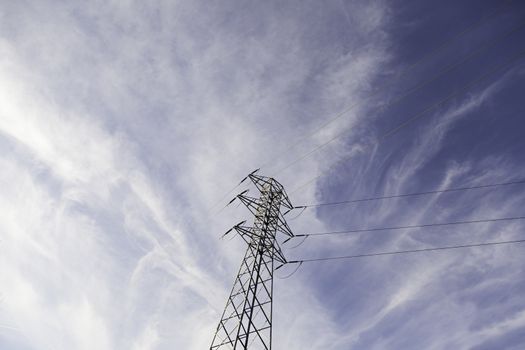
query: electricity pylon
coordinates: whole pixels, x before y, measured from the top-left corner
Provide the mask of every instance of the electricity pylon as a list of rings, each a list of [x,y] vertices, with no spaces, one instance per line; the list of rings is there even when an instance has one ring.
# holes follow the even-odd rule
[[[282,185],[272,178],[256,175],[255,171],[246,177],[241,183],[249,178],[260,192],[259,198],[248,197],[245,191],[235,197],[230,203],[238,199],[247,207],[254,216],[254,223],[253,227],[244,226],[245,221],[238,224],[228,231],[225,235],[234,230],[241,236],[248,246],[211,345],[210,350],[252,350],[259,349],[270,350],[272,342],[272,324],[273,276],[275,269],[274,261],[285,265],[286,260],[277,242],[276,235],[278,231],[289,237],[294,237],[284,217],[285,212],[281,212],[281,207],[291,211],[293,207]]]

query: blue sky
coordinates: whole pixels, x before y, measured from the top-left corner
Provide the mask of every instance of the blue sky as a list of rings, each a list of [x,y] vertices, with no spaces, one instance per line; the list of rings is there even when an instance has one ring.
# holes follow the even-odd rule
[[[221,233],[249,215],[246,209],[213,207],[244,175],[261,166],[261,174],[274,175],[287,189],[295,205],[525,179],[523,156],[525,56],[518,56],[525,48],[525,7],[518,1],[301,1],[151,1],[0,1],[0,349],[201,349],[209,346],[245,247],[241,239],[219,240]],[[282,349],[521,349],[525,341],[525,286],[522,245],[512,245],[420,254],[304,264],[290,279],[275,279],[274,348]],[[492,189],[310,209],[289,223],[296,233],[524,215],[525,194],[522,184]],[[283,250],[289,259],[296,259],[524,238],[522,221],[309,238],[299,248]],[[451,97],[391,136],[382,138],[389,130],[454,93]],[[285,170],[278,170],[341,133],[339,138]],[[348,112],[315,134],[315,130],[351,106]],[[288,266],[277,273],[281,278],[292,270]]]

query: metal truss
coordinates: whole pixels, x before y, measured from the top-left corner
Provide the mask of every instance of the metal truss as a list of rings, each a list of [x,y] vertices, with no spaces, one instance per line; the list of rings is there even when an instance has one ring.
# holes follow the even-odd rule
[[[211,345],[210,350],[238,350],[243,349],[260,350],[270,350],[272,342],[272,324],[273,276],[275,268],[275,261],[281,264],[287,263],[284,255],[277,242],[276,236],[279,231],[289,237],[294,237],[283,215],[293,207],[282,185],[272,178],[256,175],[254,171],[243,180],[250,179],[261,194],[258,198],[247,196],[247,190],[236,196],[232,201],[238,199],[247,207],[254,216],[254,223],[253,227],[244,226],[245,221],[238,224],[228,231],[225,235],[234,229],[247,244],[247,249]],[[280,209],[285,209],[284,214]]]

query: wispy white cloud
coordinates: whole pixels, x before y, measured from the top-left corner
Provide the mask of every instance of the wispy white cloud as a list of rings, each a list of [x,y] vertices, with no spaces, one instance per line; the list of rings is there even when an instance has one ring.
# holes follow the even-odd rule
[[[382,349],[401,347],[403,337],[411,337],[410,346],[417,348],[469,348],[504,335],[521,326],[519,315],[508,320],[507,314],[501,314],[494,318],[494,326],[487,326],[478,332],[472,329],[479,318],[491,312],[483,309],[473,310],[470,301],[472,291],[478,288],[484,292],[491,289],[487,284],[492,284],[498,290],[509,284],[518,271],[513,248],[471,250],[467,254],[452,252],[448,254],[401,258],[395,257],[359,262],[346,279],[334,283],[333,289],[347,288],[351,291],[355,277],[373,271],[378,273],[384,287],[380,290],[370,289],[368,295],[358,295],[359,305],[350,302],[357,310],[358,315],[352,314],[341,316],[335,309],[333,317],[340,317],[339,323],[348,326],[340,329],[334,348],[362,347]],[[455,195],[450,201],[450,193],[426,197],[412,205],[402,200],[386,201],[373,207],[373,220],[351,214],[351,227],[379,227],[393,222],[411,224],[454,221],[460,218],[492,218],[508,216],[523,203],[524,197],[518,192],[480,191]],[[418,181],[443,149],[450,133],[459,122],[468,118],[475,119],[483,105],[490,102],[509,79],[509,74],[476,93],[471,94],[459,102],[436,113],[417,129],[417,134],[412,141],[414,145],[397,158],[395,165],[381,168],[385,170],[382,194],[410,192],[414,181]],[[337,250],[346,253],[359,247],[373,251],[383,251],[459,243],[515,239],[524,226],[521,222],[504,224],[481,224],[472,229],[459,226],[445,230],[422,232],[410,230],[395,233],[362,234],[360,238],[335,240],[330,243],[340,246]],[[468,184],[482,184],[514,179],[517,174],[514,163],[503,157],[488,156],[483,159],[471,160],[465,163],[449,160],[432,180],[437,182],[436,190]],[[517,300],[509,301],[495,307],[503,308],[516,303],[518,314],[524,305]],[[327,255],[339,255],[325,245],[314,244]],[[442,338],[443,333],[454,334],[449,341]],[[414,334],[426,334],[423,340],[414,339]],[[342,303],[345,297],[337,297],[333,304]],[[331,214],[330,221],[337,222],[337,214]],[[504,266],[509,267],[498,274],[493,273]],[[368,310],[363,317],[359,313],[361,309]],[[334,275],[342,273],[336,268]],[[362,179],[363,187],[368,180]],[[477,279],[484,282],[471,281]]]
[[[2,217],[0,228],[2,233],[1,292],[4,297],[1,334],[33,348],[66,349],[157,349],[169,347],[197,349],[208,345],[225,300],[243,245],[235,240],[226,245],[216,239],[219,229],[234,223],[227,218],[211,218],[212,226],[200,220],[225,190],[265,159],[269,159],[316,122],[311,116],[332,113],[367,86],[381,58],[380,46],[350,57],[314,55],[302,33],[304,21],[292,12],[278,15],[259,5],[228,10],[198,3],[159,3],[155,6],[130,2],[91,3],[84,6],[35,3],[9,5],[1,31],[0,92],[0,124],[2,155]],[[334,322],[327,317],[321,322],[322,302],[311,298],[311,311],[295,319],[294,331],[329,329]],[[310,94],[322,96],[316,103],[300,104],[307,114],[299,113],[289,101],[301,101],[302,90],[322,58],[338,62],[329,73],[315,77]],[[297,344],[283,332],[278,338],[296,349],[312,343],[310,337]],[[279,318],[293,317],[304,308],[293,302]],[[299,165],[304,178],[318,165],[316,159]],[[379,2],[373,5],[377,20],[363,35],[381,26]],[[349,75],[357,77],[352,86],[341,86]],[[326,348],[330,340],[317,340],[316,348]],[[260,9],[265,21],[251,21]],[[322,137],[329,137],[338,130],[332,129]],[[365,5],[355,11],[371,11]],[[290,173],[282,181],[288,181],[295,176]],[[315,217],[311,222],[322,225]]]
[[[56,349],[199,349],[208,347],[245,246],[240,240],[218,241],[218,235],[247,213],[229,207],[222,216],[210,215],[209,208],[248,172],[269,160],[268,172],[279,169],[299,155],[346,129],[350,140],[373,119],[368,117],[365,97],[391,57],[387,25],[392,14],[383,1],[345,4],[346,16],[338,3],[266,4],[214,4],[195,2],[159,2],[152,4],[130,1],[95,2],[83,5],[36,2],[8,4],[0,26],[0,188],[0,296],[0,337],[23,348]],[[441,344],[428,321],[432,313],[440,315],[435,329],[447,329],[446,316],[477,307],[461,301],[471,293],[505,282],[490,269],[512,263],[505,253],[488,250],[441,260],[436,256],[417,263],[384,259],[351,268],[330,286],[319,286],[316,272],[333,273],[320,267],[302,268],[292,279],[276,280],[275,344],[287,349],[347,349],[349,345],[393,349],[400,339],[384,330],[401,314],[411,319],[399,332],[405,335],[419,325],[430,334],[424,345]],[[411,146],[395,163],[383,162],[386,180],[379,188],[387,194],[406,189],[440,151],[450,130],[497,94],[506,81],[502,80],[431,117]],[[465,163],[449,162],[436,178],[440,189],[465,181],[476,183],[508,177],[513,163],[499,156]],[[386,203],[377,207],[374,219],[349,215],[355,225],[386,222],[394,217],[415,223],[434,218],[446,220],[457,214],[440,207],[446,197],[437,196],[409,213],[407,207]],[[363,157],[361,142],[349,146],[343,138],[327,151],[309,158],[278,177],[286,186],[306,181],[342,156]],[[337,249],[405,247],[433,241],[405,231],[399,237],[372,242],[363,236],[302,245],[300,255],[330,253]],[[453,343],[471,347],[522,326],[520,310],[512,317],[503,316],[477,330],[478,340],[468,330],[482,310],[465,314]],[[464,209],[467,216],[502,214],[524,202],[518,194],[496,210],[485,202],[500,198],[494,193],[477,206]],[[362,292],[359,306],[352,304],[352,280],[362,275],[387,281],[382,288]],[[289,145],[351,104],[357,106],[343,118],[290,151]],[[319,213],[291,223],[298,232],[338,225]],[[476,237],[489,237],[496,228],[501,237],[512,237],[521,225],[482,226]],[[456,287],[448,294],[447,284],[460,284],[454,277],[470,273],[487,277],[481,282]],[[366,164],[353,180],[363,192],[370,190],[367,178],[374,165]],[[293,201],[314,201],[317,189],[312,186],[293,196]],[[381,347],[366,337],[382,333]],[[458,198],[463,203],[482,198],[472,195]],[[320,290],[331,287],[333,295],[323,298]],[[332,37],[344,26],[345,39]],[[346,312],[333,304],[343,298]],[[376,148],[370,158],[382,161]],[[286,250],[291,257],[299,251]],[[275,158],[284,149],[285,156]]]

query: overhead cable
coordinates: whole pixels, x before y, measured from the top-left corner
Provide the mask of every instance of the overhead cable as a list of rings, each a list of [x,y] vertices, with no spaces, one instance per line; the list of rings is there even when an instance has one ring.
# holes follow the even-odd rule
[[[373,253],[360,254],[352,255],[318,258],[295,260],[288,261],[287,264],[301,264],[307,262],[313,262],[335,260],[349,259],[381,256],[406,254],[448,250],[466,248],[480,247],[500,245],[508,245],[513,244],[524,243],[525,239],[518,240],[498,241],[488,242],[469,244],[449,246],[436,247],[416,249],[408,250],[392,251]]]
[[[482,17],[478,20],[457,34],[443,42],[443,43],[421,57],[407,67],[398,77],[398,79],[409,73],[410,71],[423,62],[436,56],[436,54],[448,47],[458,38],[467,34],[484,24],[501,10],[512,4],[513,0],[508,0],[503,2],[502,6],[498,7],[487,15]],[[262,166],[260,168],[265,168],[279,158],[303,142],[316,134],[344,116],[356,107],[359,104],[356,102],[346,108],[302,138],[281,152],[276,156]],[[381,86],[369,95],[369,97],[373,97],[391,84],[388,83]]]
[[[515,181],[499,183],[480,185],[465,187],[452,188],[448,188],[441,190],[435,190],[391,195],[372,197],[370,197],[355,199],[331,202],[319,203],[297,206],[296,205],[295,209],[302,209],[318,207],[339,205],[346,204],[364,202],[375,201],[389,199],[409,197],[452,192],[463,191],[478,189],[490,188],[504,186],[520,184],[525,184],[525,179]]]
[[[483,219],[473,220],[459,221],[439,223],[432,223],[413,225],[399,226],[381,227],[375,228],[353,229],[337,231],[320,232],[312,233],[299,234],[295,235],[292,238],[299,237],[321,236],[330,235],[336,235],[354,233],[358,233],[380,231],[396,230],[421,228],[441,226],[447,226],[469,224],[483,223],[496,222],[509,221],[524,220],[525,216],[519,216],[515,217],[509,217],[499,218]],[[290,238],[285,241],[288,241]]]
[[[394,105],[401,101],[415,92],[435,81],[456,68],[462,65],[471,59],[477,56],[486,50],[496,45],[511,35],[524,27],[525,23],[520,23],[518,26],[498,37],[496,39],[482,45],[475,50],[471,52],[460,60],[449,65],[439,72],[430,78],[415,85],[384,105],[379,108],[379,112],[385,111],[383,110]],[[330,139],[317,146],[311,150],[290,162],[276,172],[275,172],[274,176],[281,173],[287,169],[325,147],[346,134],[348,134],[349,130],[344,130],[337,134]]]
[[[435,56],[439,52],[449,46],[458,38],[469,33],[484,24],[503,9],[510,5],[514,0],[506,0],[498,7],[488,14],[482,17],[472,24],[454,36],[446,40],[440,45],[428,53],[422,56],[406,68],[398,77],[402,77],[418,65],[423,62]],[[264,168],[290,150],[294,148],[305,140],[311,137],[342,117],[356,107],[357,103],[348,107],[344,110],[336,115],[304,137],[299,140],[286,149],[277,156],[272,158],[269,162],[265,163],[261,168]],[[211,211],[223,201],[229,195],[236,189],[239,187],[240,184],[231,189],[218,200],[209,210]],[[387,86],[383,86],[371,94],[372,96],[383,90]]]
[[[499,65],[487,71],[483,74],[463,85],[458,89],[437,102],[427,107],[388,131],[379,137],[375,142],[368,145],[370,146],[379,144],[389,137],[398,132],[403,128],[417,120],[421,119],[429,112],[441,106],[458,95],[478,85],[493,74],[497,72],[510,67],[525,55],[525,50],[523,50],[502,65]],[[322,176],[333,167],[348,159],[348,156],[344,156],[321,173],[302,184],[290,192],[288,194],[292,194],[308,185]]]

